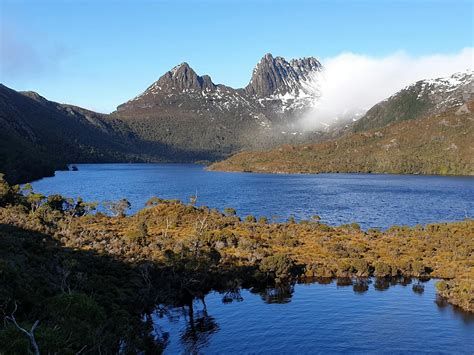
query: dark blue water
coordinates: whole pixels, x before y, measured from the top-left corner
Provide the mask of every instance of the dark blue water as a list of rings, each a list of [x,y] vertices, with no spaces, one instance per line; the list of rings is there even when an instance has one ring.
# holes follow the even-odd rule
[[[153,317],[157,335],[170,337],[165,353],[273,354],[284,353],[300,354],[327,353],[413,353],[473,354],[474,350],[474,317],[436,298],[433,280],[413,289],[413,284],[390,286],[372,282],[364,292],[352,286],[341,286],[334,282],[327,284],[299,284],[289,289],[270,290],[266,293],[255,293],[245,290],[233,295],[234,301],[229,303],[229,295],[211,293],[202,300],[195,300],[191,313],[189,307],[160,309]],[[339,174],[302,175],[279,175],[209,172],[197,165],[129,164],[102,164],[98,165],[79,165],[78,172],[57,172],[55,177],[43,179],[33,183],[34,189],[45,194],[58,193],[72,197],[80,196],[91,201],[130,199],[135,212],[152,196],[187,201],[190,196],[198,192],[198,204],[216,208],[235,207],[241,216],[249,214],[285,219],[291,216],[301,219],[317,214],[327,223],[336,225],[356,221],[364,228],[375,227],[387,227],[394,224],[414,225],[440,221],[462,220],[466,216],[474,216],[474,178],[456,177]]]
[[[474,217],[474,177],[413,176],[399,175],[349,174],[285,175],[207,172],[202,166],[175,164],[78,164],[79,172],[60,171],[53,177],[34,182],[34,189],[45,194],[59,193],[69,197],[80,196],[89,201],[117,200],[126,197],[132,204],[132,212],[142,208],[147,200],[153,196],[188,201],[190,195],[198,194],[198,204],[220,209],[234,207],[240,216],[252,215],[284,220],[292,216],[298,219],[305,219],[315,215],[321,216],[323,222],[333,225],[356,222],[364,228],[377,227],[385,228],[395,224],[402,225],[412,225],[443,221],[461,220],[467,216]]]
[[[223,304],[223,294],[211,293],[205,299],[205,303],[195,300],[192,318],[187,307],[169,310],[162,315],[157,311],[153,318],[157,334],[168,334],[170,340],[164,353],[247,354],[271,354],[290,353],[294,354],[371,353],[415,353],[472,354],[474,350],[474,316],[460,311],[435,297],[435,282],[432,280],[423,284],[424,293],[414,293],[413,284],[392,286],[380,292],[371,283],[367,292],[355,292],[352,286],[338,287],[336,282],[324,285],[315,283],[296,285],[291,297],[280,297],[277,303],[274,298],[251,293],[245,290],[241,291],[242,301]]]

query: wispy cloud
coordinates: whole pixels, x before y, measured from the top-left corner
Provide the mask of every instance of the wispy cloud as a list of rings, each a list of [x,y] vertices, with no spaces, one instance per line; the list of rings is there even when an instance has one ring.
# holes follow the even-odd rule
[[[356,112],[364,112],[380,101],[390,96],[406,86],[419,80],[448,76],[456,72],[473,69],[474,48],[466,48],[455,54],[440,54],[416,57],[411,56],[404,52],[397,52],[384,57],[373,57],[352,53],[343,53],[335,57],[323,59],[324,72],[315,82],[321,94],[317,106],[301,119],[305,127],[314,128],[329,124],[336,118],[351,117]]]
[[[60,63],[67,56],[68,50],[63,46],[55,43],[51,44],[44,38],[37,38],[33,35],[28,37],[20,35],[17,31],[2,24],[0,35],[0,76],[2,80],[16,79],[28,77],[35,77],[46,74],[50,74],[55,71]],[[41,45],[41,50],[36,46],[39,42]]]

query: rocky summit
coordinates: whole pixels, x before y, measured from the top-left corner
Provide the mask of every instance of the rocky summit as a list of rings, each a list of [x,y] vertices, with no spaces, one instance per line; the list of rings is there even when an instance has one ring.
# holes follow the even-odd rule
[[[289,101],[299,101],[304,100],[308,104],[313,100],[318,98],[319,94],[317,87],[317,75],[322,69],[322,64],[313,57],[298,59],[294,59],[288,62],[282,57],[274,57],[270,54],[266,54],[257,65],[254,70],[250,83],[246,86],[245,91],[251,96],[259,99],[268,100],[279,100],[285,103]]]
[[[135,98],[119,106],[113,116],[123,119],[137,132],[147,140],[162,142],[172,147],[179,147],[184,158],[217,159],[242,149],[268,147],[287,142],[302,142],[310,137],[316,140],[320,133],[299,132],[295,127],[299,116],[317,100],[319,93],[317,89],[317,75],[323,68],[315,58],[294,59],[288,62],[283,58],[266,54],[255,67],[249,84],[244,88],[235,89],[221,84],[215,84],[208,75],[199,76],[187,63],[182,63],[166,73]]]
[[[67,163],[128,161],[173,162],[217,161],[244,150],[272,149],[285,144],[293,145],[318,143],[324,140],[340,137],[346,133],[378,129],[402,121],[419,119],[440,114],[447,110],[461,107],[473,97],[473,71],[454,74],[450,77],[418,81],[372,107],[362,118],[350,124],[343,120],[334,122],[331,126],[313,130],[303,129],[299,119],[319,103],[322,66],[314,57],[288,60],[267,53],[255,66],[248,85],[237,89],[213,82],[210,76],[197,74],[187,63],[181,63],[168,71],[142,93],[118,107],[116,111],[107,116],[74,106],[52,102],[33,92],[18,92],[0,85],[0,120],[3,124],[0,134],[0,171],[5,172],[7,180],[15,183],[53,174],[54,170],[65,168]]]

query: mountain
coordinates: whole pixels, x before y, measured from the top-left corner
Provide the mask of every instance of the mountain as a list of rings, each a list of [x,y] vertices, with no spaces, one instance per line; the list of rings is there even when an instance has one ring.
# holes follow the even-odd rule
[[[294,146],[286,145],[273,150],[243,152],[210,166],[209,170],[259,172],[266,173],[309,173],[342,172],[417,174],[474,175],[474,99],[457,108],[449,109],[445,112],[420,119],[400,121],[382,128],[348,134],[338,139],[312,144]]]
[[[257,65],[254,70],[250,82],[245,88],[246,93],[251,97],[258,100],[262,104],[272,101],[277,103],[285,111],[289,109],[306,108],[314,103],[320,95],[315,84],[317,81],[317,74],[322,71],[322,64],[313,57],[298,59],[292,59],[289,63],[282,57],[274,57],[270,54],[266,54]]]
[[[318,89],[319,74],[323,69],[321,64],[313,57],[289,60],[266,54],[255,67],[248,85],[237,89],[214,83],[208,75],[199,75],[186,63],[182,63],[164,74],[141,94],[121,105],[110,115],[99,114],[79,107],[52,102],[33,92],[17,92],[0,84],[0,172],[6,173],[9,182],[22,182],[52,174],[56,169],[65,169],[68,163],[95,162],[127,162],[131,161],[160,162],[177,162],[214,161],[226,158],[241,151],[270,149],[285,144],[312,144],[344,136],[347,140],[356,139],[349,134],[381,129],[391,124],[432,117],[463,104],[472,93],[473,72],[459,73],[447,78],[418,81],[371,108],[364,117],[343,129],[335,126],[323,131],[300,131],[299,118],[316,104],[320,96]],[[348,165],[352,168],[367,171],[369,163],[365,169],[362,165]]]
[[[322,135],[318,132],[303,133],[294,131],[291,126],[294,114],[305,107],[304,101],[312,97],[309,88],[312,75],[322,69],[320,64],[314,57],[287,61],[280,57],[274,58],[268,53],[256,67],[249,85],[245,88],[237,89],[214,83],[208,75],[199,76],[187,63],[183,63],[168,71],[140,95],[118,107],[116,112],[109,115],[100,114],[79,107],[52,102],[34,92],[18,92],[0,85],[0,122],[2,126],[0,146],[0,172],[5,172],[7,180],[12,183],[21,182],[53,174],[55,170],[66,168],[68,162],[160,161],[187,162],[222,159],[245,148],[271,147],[286,142],[294,143],[320,139]]]
[[[438,114],[452,108],[460,106],[470,98],[474,93],[474,71],[468,71],[455,74],[449,77],[425,80],[422,80],[410,85],[383,101],[373,107],[359,120],[352,127],[354,132],[359,132],[371,129],[383,127],[389,124],[406,120],[417,119]]]
[[[17,92],[0,84],[0,155],[0,172],[4,172],[8,181],[14,183],[27,181],[53,174],[55,170],[67,168],[67,163],[117,161],[134,161],[139,154],[131,148],[138,140],[123,122],[109,118],[105,115],[100,114],[70,105],[63,105],[49,101],[35,92]]]
[[[112,116],[125,121],[138,136],[147,141],[159,141],[171,147],[183,149],[175,159],[186,160],[214,160],[223,158],[242,149],[270,147],[286,142],[301,142],[310,139],[318,139],[321,134],[317,132],[295,132],[294,125],[297,114],[308,108],[310,103],[316,99],[318,94],[312,87],[312,81],[323,66],[314,58],[295,59],[288,62],[283,58],[266,54],[256,66],[249,84],[244,88],[236,89],[220,84],[215,84],[208,75],[199,76],[187,63],[182,63],[167,72],[141,94],[118,107]]]

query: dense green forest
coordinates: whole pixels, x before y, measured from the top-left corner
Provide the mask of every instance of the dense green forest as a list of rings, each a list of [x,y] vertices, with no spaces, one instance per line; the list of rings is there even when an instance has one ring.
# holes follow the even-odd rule
[[[231,298],[242,287],[264,295],[273,287],[290,284],[298,279],[331,278],[344,278],[359,288],[366,284],[367,277],[376,277],[378,287],[412,277],[445,279],[437,284],[438,292],[450,302],[469,311],[474,311],[474,271],[472,260],[474,245],[474,220],[409,227],[394,226],[385,231],[375,230],[362,231],[357,224],[332,227],[321,223],[317,216],[308,221],[280,223],[269,223],[264,217],[257,221],[253,216],[247,216],[243,222],[232,208],[227,208],[224,212],[174,201],[152,198],[144,209],[131,216],[124,215],[130,205],[126,200],[105,203],[108,214],[93,211],[98,205],[57,195],[44,196],[33,191],[30,186],[9,186],[3,179],[0,183],[0,310],[3,320],[0,324],[0,352],[8,354],[33,352],[71,354],[88,352],[97,353],[135,352],[159,353],[166,344],[166,336],[152,331],[151,314],[158,308],[165,313],[168,306],[182,306],[192,311],[192,299],[204,297],[211,289],[221,292],[224,298]]]

